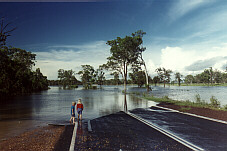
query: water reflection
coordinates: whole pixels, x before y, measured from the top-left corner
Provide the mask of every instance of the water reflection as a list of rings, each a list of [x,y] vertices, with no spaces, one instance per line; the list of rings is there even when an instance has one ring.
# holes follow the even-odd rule
[[[122,94],[123,86],[103,86],[103,89],[91,90],[84,90],[80,87],[76,89],[68,90],[59,89],[58,87],[51,87],[51,89],[39,93],[35,93],[31,95],[12,98],[9,98],[4,101],[0,101],[0,137],[10,136],[14,130],[21,131],[22,128],[27,128],[38,123],[51,123],[68,124],[68,120],[70,117],[70,109],[72,101],[77,101],[80,97],[84,105],[83,118],[85,120],[92,119],[120,111],[126,111],[131,110],[135,108],[145,108],[155,104],[150,101],[147,101],[136,98],[130,95],[126,95]],[[201,98],[209,101],[209,99],[213,94],[223,104],[227,104],[227,87],[166,87],[165,89],[161,87],[152,87],[152,92],[149,92],[156,96],[163,96],[168,95],[170,98],[182,100],[187,100],[185,99],[193,100],[195,95],[196,94],[200,94]],[[146,88],[137,88],[129,86],[127,91],[130,92],[135,91],[146,92]],[[19,120],[24,126],[18,126]]]
[[[16,128],[19,132],[24,127],[25,128],[37,124],[37,122],[46,123],[51,123],[68,124],[68,120],[70,117],[70,109],[72,101],[77,101],[80,97],[84,105],[83,118],[85,120],[92,119],[120,111],[133,109],[135,108],[148,107],[147,101],[143,101],[138,99],[131,96],[122,94],[122,86],[104,86],[103,89],[93,90],[83,90],[81,86],[79,89],[67,90],[60,89],[57,87],[53,87],[49,90],[38,93],[35,93],[31,95],[11,98],[4,104],[2,103],[0,107],[0,112],[1,138],[7,135],[11,135],[12,130]],[[16,124],[8,124],[11,123],[18,123],[19,121],[23,123],[23,127],[18,128]],[[27,121],[33,121],[31,122],[24,122]]]

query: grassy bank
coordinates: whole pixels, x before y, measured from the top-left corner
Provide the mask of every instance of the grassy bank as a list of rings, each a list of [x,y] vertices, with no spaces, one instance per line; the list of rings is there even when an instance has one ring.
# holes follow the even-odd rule
[[[210,103],[208,103],[203,100],[202,101],[199,95],[194,96],[196,97],[196,102],[192,102],[188,100],[184,101],[174,100],[167,97],[169,96],[165,96],[161,98],[159,98],[157,97],[144,95],[143,98],[149,100],[150,100],[161,103],[170,103],[175,105],[182,106],[182,110],[190,110],[190,107],[207,108],[214,110],[222,110],[227,111],[227,105],[226,105],[222,107],[221,108],[220,103],[213,95],[210,99]]]

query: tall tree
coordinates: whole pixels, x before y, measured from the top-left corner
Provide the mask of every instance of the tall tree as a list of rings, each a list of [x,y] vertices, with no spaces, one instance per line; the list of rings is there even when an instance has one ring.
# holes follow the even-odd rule
[[[82,77],[81,78],[84,88],[87,89],[91,88],[93,83],[95,82],[96,75],[95,72],[94,67],[93,67],[90,65],[81,65],[82,69],[82,70],[77,73],[78,74]]]
[[[157,83],[161,81],[160,80],[159,76],[154,76],[153,81],[155,85],[155,87]]]
[[[165,83],[169,81],[170,81],[170,77],[172,72],[172,70],[168,69],[167,70],[164,68],[160,68],[162,67],[158,68],[157,67],[156,71],[158,74],[160,80],[164,82],[164,89],[165,87]]]
[[[104,83],[105,79],[105,75],[104,68],[105,70],[105,65],[100,65],[98,69],[97,68],[95,75],[96,73],[96,81],[99,86],[100,84],[100,89]]]
[[[107,41],[107,44],[111,46],[110,50],[111,56],[107,58],[107,64],[109,68],[111,70],[119,72],[122,76],[124,80],[124,91],[126,94],[127,77],[129,68],[135,66],[143,64],[140,58],[140,57],[142,53],[145,49],[142,46],[142,38],[141,36],[137,36],[139,31],[136,32],[131,35],[133,36],[127,36],[124,38],[117,37],[116,39],[109,41]]]
[[[150,90],[149,83],[149,78],[147,69],[146,64],[143,58],[142,54],[141,52],[139,56],[142,62],[141,66],[142,64],[144,67],[146,82],[146,86],[148,92]],[[141,31],[143,30],[138,30],[135,34],[131,34],[135,37],[137,37],[142,41],[141,45],[143,44],[142,38],[144,34],[145,36],[146,32]],[[141,50],[142,48],[144,52],[146,48],[142,46],[141,46]]]
[[[58,72],[58,78],[60,79],[59,81],[59,85],[62,85],[64,89],[65,88],[68,87],[68,88],[73,85],[77,84],[77,80],[75,76],[75,72],[73,70],[69,70],[59,69]]]
[[[180,85],[180,84],[182,80],[181,78],[184,76],[179,73],[181,72],[176,72],[175,74],[175,78],[178,82],[179,87]]]

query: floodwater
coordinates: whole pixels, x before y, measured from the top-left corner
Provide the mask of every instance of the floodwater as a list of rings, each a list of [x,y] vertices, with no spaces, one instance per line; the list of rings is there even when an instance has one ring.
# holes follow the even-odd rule
[[[95,118],[124,110],[124,95],[122,94],[123,86],[104,86],[103,89],[91,90],[85,90],[80,87],[76,89],[70,90],[64,90],[57,87],[52,87],[48,90],[26,96],[21,96],[10,99],[4,101],[7,103],[1,103],[0,108],[0,140],[17,134],[29,129],[31,129],[37,126],[48,124],[69,124],[71,103],[73,101],[77,101],[80,97],[84,105],[83,118],[84,120],[93,119]],[[154,102],[141,100],[132,96],[128,95],[126,96],[127,102],[127,106],[128,110],[136,108],[145,108],[155,104]]]
[[[184,101],[188,100],[194,102],[196,101],[195,97],[198,93],[200,95],[201,99],[201,100],[205,100],[208,103],[210,103],[210,99],[213,95],[219,102],[220,100],[221,105],[226,105],[227,103],[227,87],[223,86],[209,86],[211,87],[205,86],[170,86],[170,88],[167,84],[165,89],[163,86],[157,86],[152,87],[152,91],[149,93],[156,97],[160,97],[167,96],[172,99],[178,100],[182,100]],[[141,92],[145,91],[144,89],[140,89],[135,87],[133,88],[131,88],[130,91],[134,91],[136,92],[140,91]]]
[[[70,90],[64,90],[57,87],[51,87],[51,89],[37,93],[25,96],[21,96],[5,100],[6,101],[0,101],[0,140],[8,137],[13,136],[38,126],[45,125],[50,123],[55,124],[69,124],[71,103],[73,101],[77,101],[80,97],[84,105],[83,118],[84,120],[93,119],[98,117],[103,116],[120,111],[124,110],[124,95],[122,94],[123,86],[104,86],[103,89],[91,90],[85,90],[80,87],[76,89]],[[227,87],[188,87],[184,86],[180,87],[174,86],[164,88],[160,86],[152,87],[153,91],[149,93],[159,97],[164,96],[168,96],[174,99],[195,101],[195,95],[199,93],[202,99],[208,101],[213,94],[216,98],[220,101],[222,105],[227,104]],[[146,108],[156,104],[151,101],[147,101],[136,98],[130,95],[126,96],[128,111],[137,108]],[[135,86],[128,86],[128,91],[135,91],[146,92],[146,88],[138,88]]]

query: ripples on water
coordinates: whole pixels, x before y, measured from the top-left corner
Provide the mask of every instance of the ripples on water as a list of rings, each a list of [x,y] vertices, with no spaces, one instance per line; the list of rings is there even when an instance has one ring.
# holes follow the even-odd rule
[[[26,96],[21,96],[5,100],[6,104],[1,101],[0,112],[0,134],[1,138],[7,135],[14,131],[21,131],[22,128],[27,128],[33,125],[39,125],[42,123],[60,123],[67,124],[70,117],[70,109],[72,101],[77,101],[80,97],[84,105],[83,118],[86,120],[95,118],[117,112],[123,110],[124,100],[124,95],[122,94],[123,86],[104,86],[103,89],[93,90],[84,90],[80,87],[76,89],[70,90],[64,90],[57,87],[51,87],[51,89],[30,95]],[[182,100],[188,100],[195,101],[195,94],[200,94],[201,98],[204,100],[208,101],[213,94],[222,104],[227,104],[227,91],[227,87],[181,87],[173,86],[164,88],[156,86],[158,87],[152,87],[153,91],[150,93],[157,97],[168,96],[173,99]],[[141,100],[127,94],[127,105],[129,110],[136,108],[145,108],[149,107],[154,104],[152,101],[147,101]],[[131,86],[128,86],[128,91],[135,91],[146,92],[145,88],[139,88]]]

